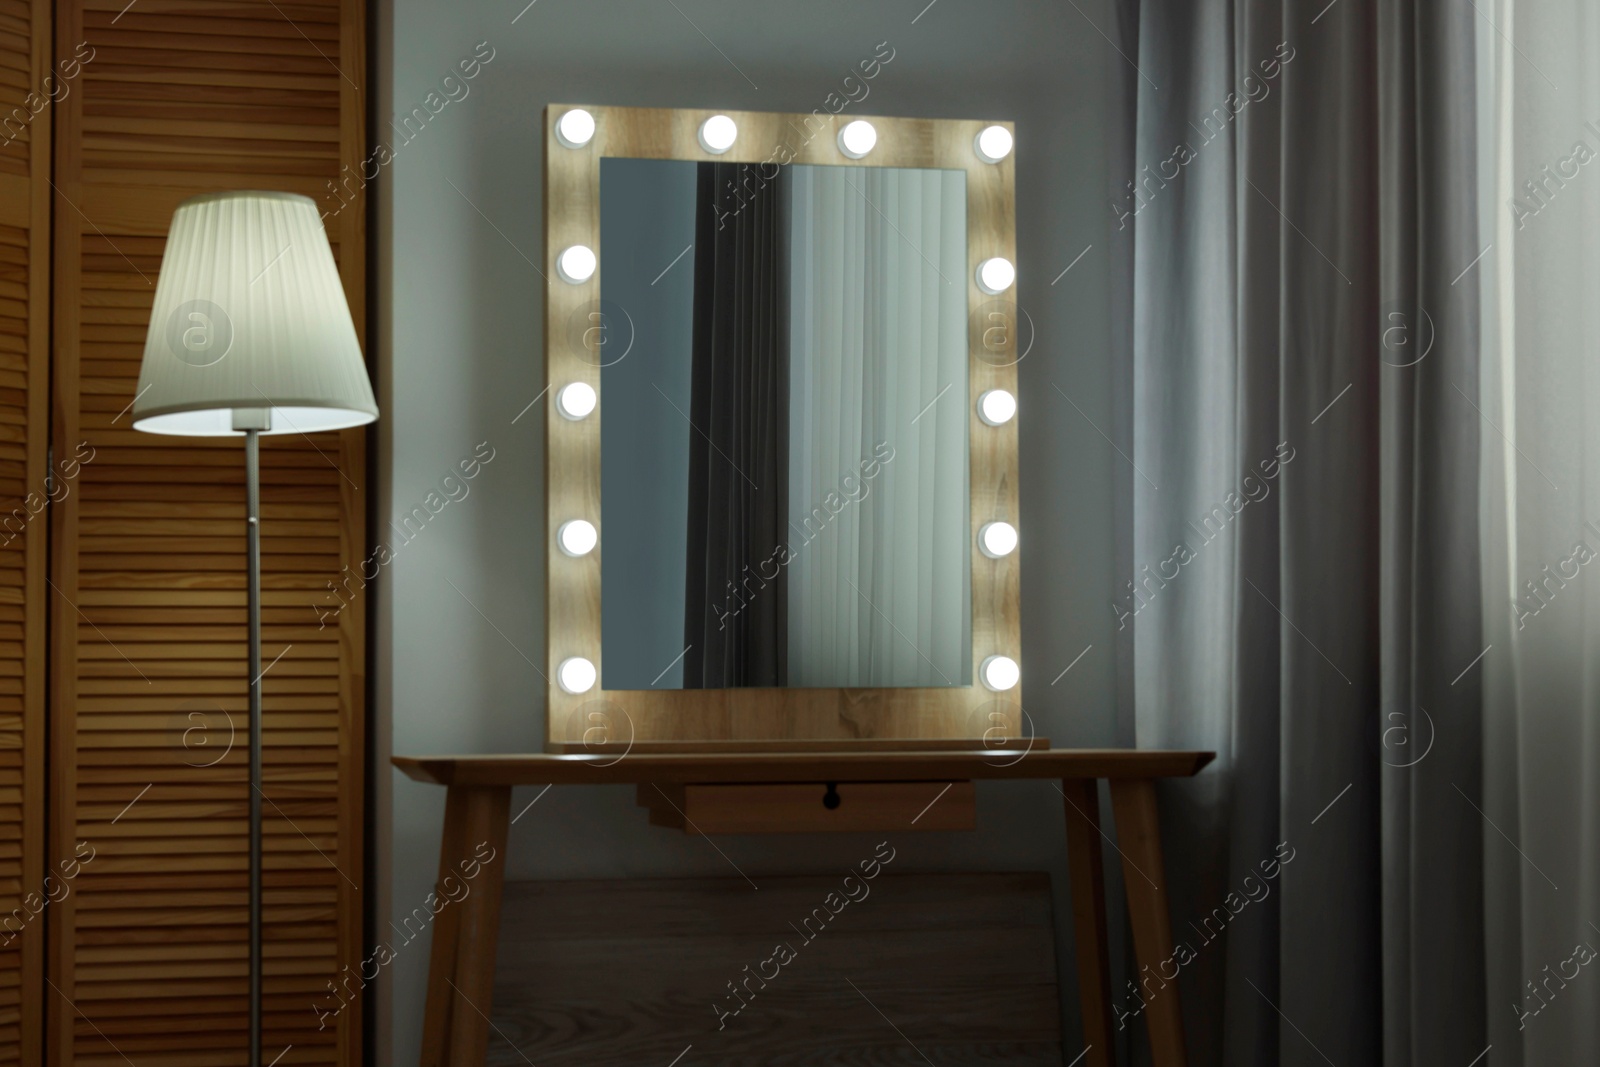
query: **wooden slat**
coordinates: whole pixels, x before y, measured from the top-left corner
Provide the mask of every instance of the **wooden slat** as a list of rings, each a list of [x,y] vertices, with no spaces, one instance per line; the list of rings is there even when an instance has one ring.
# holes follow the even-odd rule
[[[44,883],[44,758],[46,574],[48,527],[46,472],[50,290],[50,155],[53,109],[48,103],[52,53],[50,6],[45,0],[13,0],[0,8],[0,294],[0,1064],[43,1062],[45,920],[36,914],[49,888],[59,894],[58,882]]]
[[[364,331],[364,239],[360,201],[341,210],[328,184],[364,157],[364,6],[357,0],[299,0],[272,5],[184,0],[64,0],[56,4],[56,39],[93,50],[73,93],[56,105],[54,454],[90,453],[53,513],[52,846],[57,856],[81,840],[97,850],[65,902],[52,910],[48,1049],[54,1065],[244,1063],[247,1011],[247,774],[243,451],[238,440],[189,440],[140,434],[129,425],[152,300],[173,208],[196,192],[248,187],[296,191],[319,199],[359,333]],[[268,437],[262,447],[265,763],[265,1058],[282,1066],[362,1062],[360,1001],[320,1025],[311,1003],[362,953],[364,624],[360,581],[350,583],[342,612],[328,589],[364,556],[364,434]],[[0,327],[0,492],[6,483],[5,451],[29,425],[5,418],[6,390],[17,387]],[[5,651],[16,642],[0,613],[0,717],[6,712]],[[0,612],[8,579],[0,550]]]

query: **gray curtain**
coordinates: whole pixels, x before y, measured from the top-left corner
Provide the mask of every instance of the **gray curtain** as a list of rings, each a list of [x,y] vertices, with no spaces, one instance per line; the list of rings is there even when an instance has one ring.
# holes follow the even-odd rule
[[[1127,178],[1113,189],[1114,238],[1131,246],[1131,357],[1125,380],[1133,461],[1161,490],[1130,474],[1125,488],[1132,572],[1116,611],[1133,687],[1134,734],[1140,746],[1215,748],[1220,758],[1198,781],[1173,786],[1163,797],[1177,937],[1195,951],[1180,978],[1193,1063],[1210,1065],[1468,1065],[1485,1050],[1481,672],[1467,668],[1482,649],[1478,565],[1477,289],[1451,281],[1477,252],[1472,6],[1418,1],[1145,0],[1122,11],[1134,134]]]

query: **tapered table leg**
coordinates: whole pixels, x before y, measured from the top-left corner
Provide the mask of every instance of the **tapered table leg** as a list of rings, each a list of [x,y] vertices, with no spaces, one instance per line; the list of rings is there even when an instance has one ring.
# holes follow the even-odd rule
[[[1065,805],[1068,858],[1081,1009],[1085,1040],[1088,1047],[1083,1059],[1084,1067],[1116,1067],[1112,1035],[1111,991],[1106,912],[1106,895],[1097,783],[1096,779],[1066,779],[1061,782]],[[1064,1050],[1070,1059],[1075,1050]]]
[[[1155,783],[1148,779],[1112,779],[1110,789],[1117,833],[1124,862],[1124,880],[1136,957],[1141,972],[1140,989],[1146,1003],[1145,1012],[1154,1067],[1186,1067],[1186,1055],[1179,993],[1172,964],[1173,942],[1159,832]],[[1173,980],[1168,980],[1164,970],[1173,969]]]
[[[422,1067],[481,1067],[486,1056],[510,803],[510,787],[451,787],[448,792],[436,898],[445,903],[434,920],[421,1058]]]

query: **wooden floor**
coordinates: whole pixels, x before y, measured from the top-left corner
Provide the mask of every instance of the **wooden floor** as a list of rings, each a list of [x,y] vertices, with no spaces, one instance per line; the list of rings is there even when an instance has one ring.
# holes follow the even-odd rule
[[[506,883],[488,1052],[491,1066],[668,1067],[692,1046],[677,1067],[711,1063],[726,1065],[903,1065],[995,1063],[1032,1067],[1063,1064],[1049,877],[1042,873],[896,874],[891,861],[873,881],[844,884],[845,876],[757,878],[758,890],[742,878]],[[793,956],[780,967],[773,952],[782,942]]]

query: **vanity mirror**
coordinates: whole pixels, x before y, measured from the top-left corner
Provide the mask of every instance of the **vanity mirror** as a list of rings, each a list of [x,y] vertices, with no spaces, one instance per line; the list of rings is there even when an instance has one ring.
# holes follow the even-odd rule
[[[551,105],[546,114],[546,361],[552,408],[547,426],[549,742],[554,746],[620,742],[971,741],[1020,733],[1015,400],[1018,339],[1010,125],[976,122]]]

